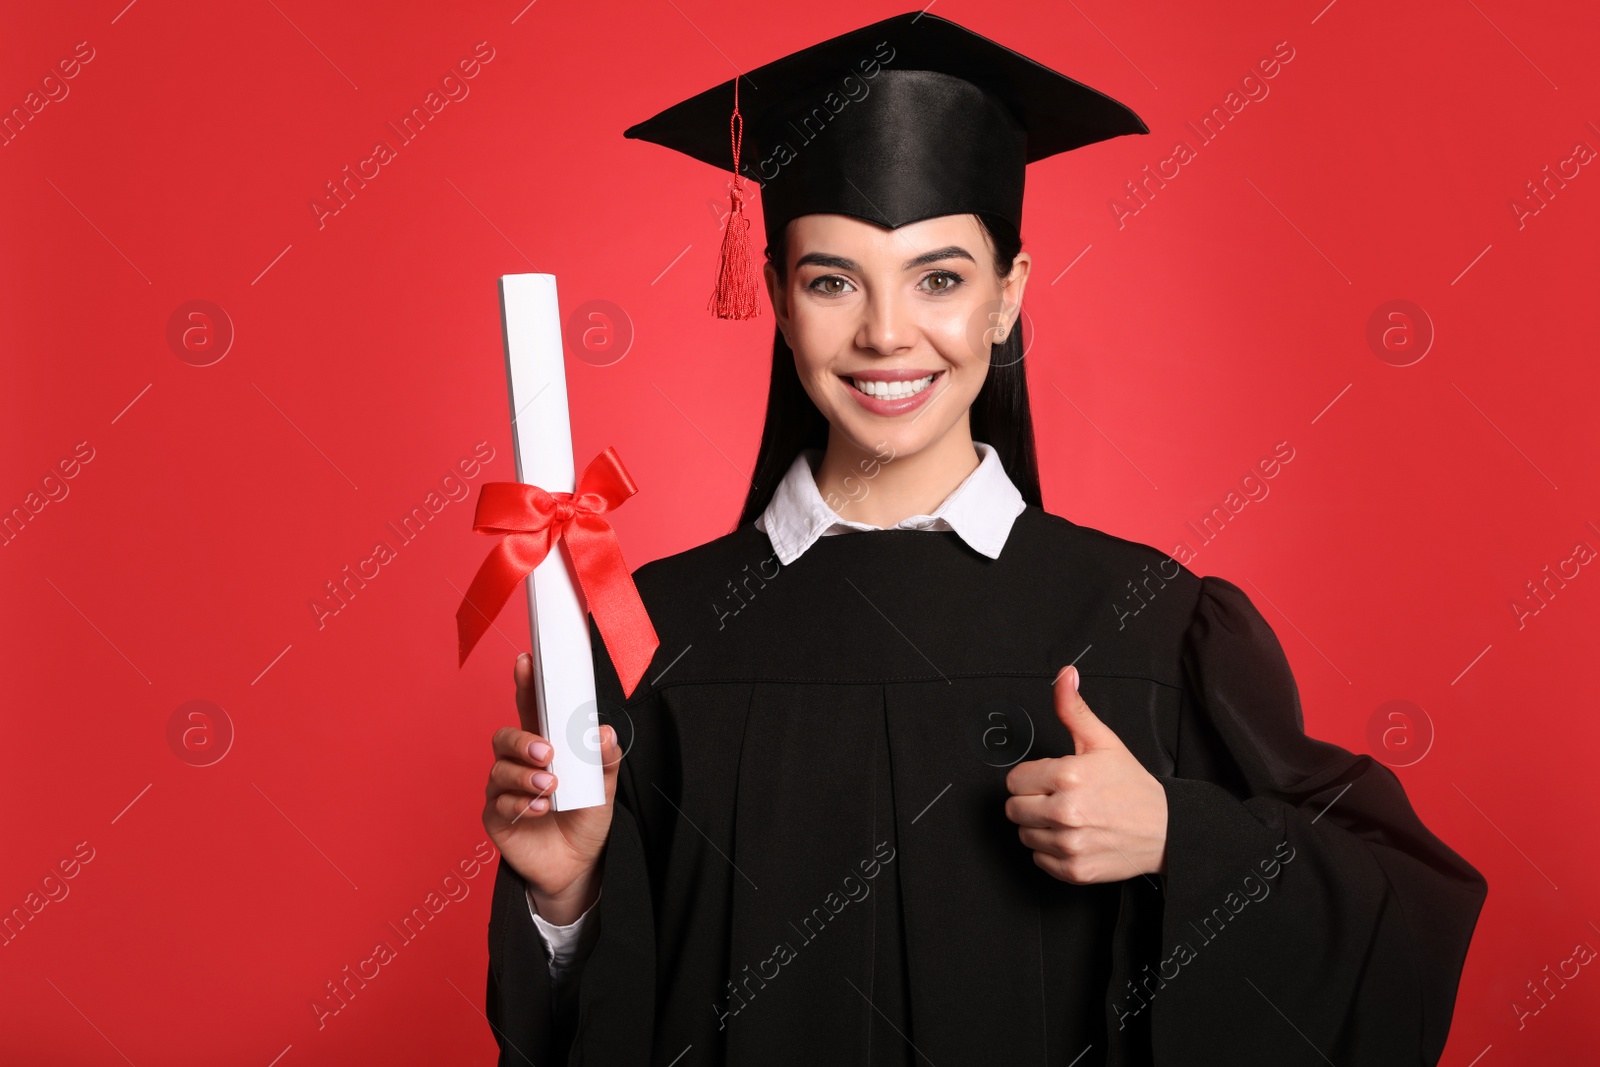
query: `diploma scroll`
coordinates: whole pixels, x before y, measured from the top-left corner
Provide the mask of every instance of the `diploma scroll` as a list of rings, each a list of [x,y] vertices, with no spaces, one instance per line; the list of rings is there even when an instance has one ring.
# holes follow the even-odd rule
[[[538,731],[554,749],[550,769],[559,781],[552,798],[553,810],[562,811],[605,804],[604,785],[592,652],[587,614],[568,547],[562,539],[526,579],[535,687],[540,716]],[[517,481],[552,492],[574,492],[576,481],[555,275],[528,273],[499,277]]]

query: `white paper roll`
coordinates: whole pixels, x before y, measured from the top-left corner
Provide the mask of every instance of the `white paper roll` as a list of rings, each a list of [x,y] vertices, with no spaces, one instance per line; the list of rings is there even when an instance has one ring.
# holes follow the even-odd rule
[[[562,811],[604,804],[604,784],[589,624],[570,556],[562,540],[526,580],[536,692],[541,713],[540,732],[555,749],[550,768],[559,781],[552,801],[554,810]],[[574,492],[576,476],[566,387],[560,317],[554,274],[518,274],[499,277],[517,480],[552,492]]]

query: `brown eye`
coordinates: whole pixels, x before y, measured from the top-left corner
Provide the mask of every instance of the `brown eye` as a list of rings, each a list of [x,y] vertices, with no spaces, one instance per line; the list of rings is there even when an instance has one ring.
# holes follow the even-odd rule
[[[837,275],[829,275],[819,277],[809,284],[808,289],[828,295],[839,295],[845,291],[843,287],[848,286],[847,280]],[[842,288],[826,288],[832,283],[838,283]]]
[[[944,292],[952,290],[963,282],[961,276],[950,271],[936,271],[927,276],[926,280],[929,284],[929,292]]]

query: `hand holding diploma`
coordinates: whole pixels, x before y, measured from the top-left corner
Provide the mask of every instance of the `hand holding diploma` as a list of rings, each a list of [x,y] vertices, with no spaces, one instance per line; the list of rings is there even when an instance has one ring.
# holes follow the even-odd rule
[[[563,779],[545,801],[561,813],[610,803],[591,740],[599,716],[588,617],[592,615],[626,699],[636,688],[660,643],[624,559],[608,515],[638,490],[614,449],[607,447],[575,478],[555,277],[547,274],[521,274],[500,277],[517,482],[485,482],[474,515],[474,530],[501,537],[475,574],[455,615],[461,665],[519,586],[526,591],[533,653],[529,701],[539,717],[523,719],[523,728],[555,751],[543,760],[547,772]]]
[[[1035,864],[1059,880],[1077,884],[1119,881],[1138,875],[1164,873],[1167,829],[1166,791],[1104,722],[1095,716],[1078,691],[1078,670],[1070,665],[1057,676],[1054,687],[1056,713],[1074,740],[1075,755],[1021,762],[1010,770],[1005,783],[1012,795],[1005,803],[1006,816],[1017,825],[1021,843],[1032,849]]]
[[[539,720],[531,657],[525,653],[517,657],[515,671],[518,710],[522,728],[503,727],[494,734],[493,747],[496,758],[489,775],[482,823],[503,857],[528,883],[540,916],[561,926],[579,917],[597,899],[600,882],[598,867],[611,827],[618,766],[622,757],[613,727],[599,727],[605,804],[552,812],[549,795],[557,783],[548,768],[554,750],[537,732]]]

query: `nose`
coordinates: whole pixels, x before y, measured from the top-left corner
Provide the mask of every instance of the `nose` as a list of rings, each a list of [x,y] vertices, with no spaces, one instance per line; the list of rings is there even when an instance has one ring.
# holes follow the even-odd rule
[[[862,320],[858,330],[857,343],[862,350],[873,350],[885,355],[891,355],[912,347],[915,341],[917,328],[910,300],[895,291],[895,286],[882,286],[873,290],[862,304]]]

